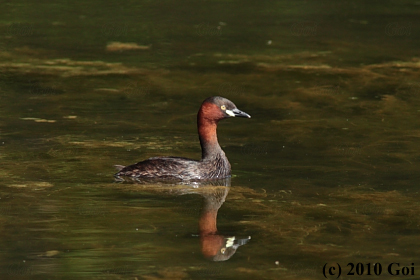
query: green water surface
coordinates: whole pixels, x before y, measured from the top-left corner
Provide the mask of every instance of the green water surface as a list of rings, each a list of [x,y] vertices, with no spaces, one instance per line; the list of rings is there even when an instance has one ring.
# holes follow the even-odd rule
[[[382,265],[381,279],[417,279],[419,273],[420,207],[419,198],[420,128],[420,3],[414,0],[394,1],[215,1],[27,1],[2,1],[0,10],[0,279],[325,279],[322,267],[340,264],[343,269],[342,279],[380,279],[366,271],[368,263]],[[229,193],[218,212],[217,226],[221,235],[253,238],[226,262],[213,262],[201,256],[198,223],[203,198],[191,189],[116,183],[113,178],[115,164],[127,165],[153,156],[168,155],[199,158],[201,153],[196,130],[196,114],[202,101],[213,94],[233,100],[237,107],[251,115],[252,119],[229,119],[219,123],[218,138],[232,165],[233,176]],[[391,276],[387,269],[393,261],[409,268],[409,276]],[[366,270],[361,275],[346,275],[350,269],[349,263],[362,263]]]

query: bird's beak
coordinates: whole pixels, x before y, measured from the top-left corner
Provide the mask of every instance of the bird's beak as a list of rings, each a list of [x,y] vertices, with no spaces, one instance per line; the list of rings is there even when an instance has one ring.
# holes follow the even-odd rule
[[[236,108],[232,110],[226,110],[226,112],[229,116],[234,117],[241,117],[246,118],[250,118],[252,117],[248,114]]]

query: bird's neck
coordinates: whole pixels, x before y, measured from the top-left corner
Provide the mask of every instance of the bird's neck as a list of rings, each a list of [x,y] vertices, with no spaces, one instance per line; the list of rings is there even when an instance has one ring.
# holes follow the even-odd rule
[[[207,119],[203,117],[199,113],[198,118],[198,131],[200,143],[202,151],[202,160],[211,158],[223,153],[223,152],[218,142],[217,135],[217,121]]]

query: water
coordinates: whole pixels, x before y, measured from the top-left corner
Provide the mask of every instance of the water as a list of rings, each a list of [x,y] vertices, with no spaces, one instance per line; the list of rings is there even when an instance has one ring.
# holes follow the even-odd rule
[[[419,43],[418,1],[293,1],[259,1],[139,2],[57,1],[53,4],[30,1],[14,1],[1,4],[0,39],[0,221],[0,279],[322,279],[324,265],[343,268],[341,279],[369,278],[381,267],[381,278],[415,278],[418,273],[419,200],[418,187],[420,89],[418,47]],[[114,164],[129,164],[152,156],[171,155],[197,158],[201,155],[196,132],[196,113],[202,101],[212,95],[225,96],[253,119],[228,119],[219,124],[219,141],[230,160],[234,173],[229,187],[119,184],[113,181]],[[205,253],[218,248],[213,241],[232,242],[234,235],[240,247],[224,261],[215,261]],[[217,215],[217,234],[200,234],[204,227],[215,230],[214,220],[202,218]],[[390,263],[400,263],[400,275],[392,277],[387,269]],[[390,271],[397,274],[395,264]]]

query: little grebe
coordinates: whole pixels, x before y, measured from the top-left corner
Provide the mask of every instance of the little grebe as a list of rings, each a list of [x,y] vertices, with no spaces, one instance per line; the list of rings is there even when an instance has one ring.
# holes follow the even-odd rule
[[[202,104],[198,113],[197,118],[198,133],[202,151],[202,157],[200,161],[179,157],[154,157],[138,163],[128,166],[116,166],[120,171],[114,175],[117,179],[124,180],[120,177],[129,177],[137,179],[164,179],[187,180],[198,180],[219,179],[231,176],[231,166],[225,154],[218,143],[216,130],[218,122],[223,119],[231,117],[239,117],[250,118],[250,115],[237,109],[234,103],[227,99],[219,96],[215,96],[206,99]]]

